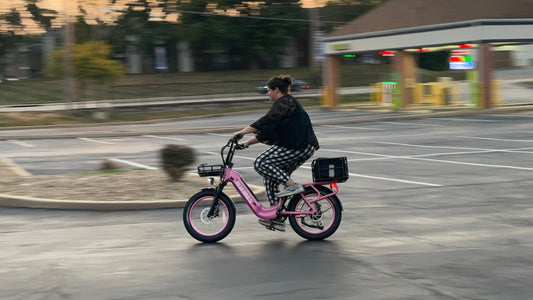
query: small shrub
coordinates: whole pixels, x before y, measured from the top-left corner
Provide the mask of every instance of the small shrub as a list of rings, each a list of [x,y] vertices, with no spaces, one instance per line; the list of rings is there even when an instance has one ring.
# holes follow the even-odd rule
[[[195,154],[193,149],[186,146],[170,144],[165,146],[160,152],[163,168],[170,177],[171,181],[179,181],[185,172],[187,166],[191,165],[195,159]]]
[[[100,165],[99,170],[102,171],[107,171],[118,170],[124,167],[120,164],[108,158],[105,158]]]

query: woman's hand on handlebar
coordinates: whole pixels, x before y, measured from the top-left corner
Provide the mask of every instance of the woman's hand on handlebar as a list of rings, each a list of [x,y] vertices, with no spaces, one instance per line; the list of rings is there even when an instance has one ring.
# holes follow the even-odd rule
[[[244,143],[240,143],[242,144],[237,144],[236,146],[236,150],[242,150],[248,148],[248,146]]]
[[[244,134],[240,131],[236,132],[234,132],[232,137],[231,140],[235,142],[236,142],[243,138]]]
[[[231,141],[237,142],[238,141],[246,134],[258,132],[258,129],[255,128],[250,126],[247,126],[241,130],[233,133]]]

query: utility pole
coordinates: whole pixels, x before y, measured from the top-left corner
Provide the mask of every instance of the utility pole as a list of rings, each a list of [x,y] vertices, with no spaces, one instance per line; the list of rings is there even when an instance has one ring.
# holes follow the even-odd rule
[[[64,0],[65,17],[64,32],[64,44],[63,67],[64,93],[66,102],[73,106],[76,99],[75,88],[74,84],[73,71],[73,58],[74,30],[74,26],[73,19],[70,17],[68,4],[69,0]]]
[[[309,9],[309,20],[310,18],[309,27],[309,47],[310,51],[309,64],[313,72],[317,72],[320,66],[316,56],[317,52],[317,33],[319,29],[319,20],[318,7],[315,6]]]

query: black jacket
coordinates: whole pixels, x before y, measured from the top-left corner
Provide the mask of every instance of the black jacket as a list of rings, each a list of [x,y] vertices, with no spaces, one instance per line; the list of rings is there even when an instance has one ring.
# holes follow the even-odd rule
[[[313,129],[309,116],[298,101],[291,94],[286,94],[273,103],[272,107],[267,114],[249,126],[260,130],[256,136],[260,142],[270,145],[278,145],[292,149],[301,149],[307,147],[307,145],[312,145],[318,150],[319,144]]]

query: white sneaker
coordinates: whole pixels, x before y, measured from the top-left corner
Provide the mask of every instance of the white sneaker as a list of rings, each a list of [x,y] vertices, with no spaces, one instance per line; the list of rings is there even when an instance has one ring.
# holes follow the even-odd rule
[[[305,190],[304,189],[302,185],[298,183],[295,183],[294,185],[288,186],[282,191],[275,194],[276,197],[285,197],[301,193]]]

